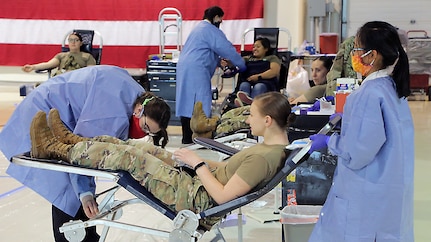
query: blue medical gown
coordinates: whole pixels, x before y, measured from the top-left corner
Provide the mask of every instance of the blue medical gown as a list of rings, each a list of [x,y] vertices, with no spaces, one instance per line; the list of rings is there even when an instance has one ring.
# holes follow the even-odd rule
[[[338,156],[338,162],[331,189],[309,241],[359,241],[397,241],[414,242],[413,229],[414,132],[413,123],[407,100],[403,98],[398,98],[392,78],[386,76],[364,82],[362,86],[348,96],[344,107],[341,134],[332,136],[329,141],[328,147],[331,153]]]
[[[192,31],[189,35],[180,55],[177,65],[177,71],[176,76],[177,80],[176,87],[176,116],[191,117],[195,102],[202,101],[204,113],[209,117],[211,116],[211,103],[212,99],[211,86],[211,79],[215,71],[217,66],[220,62],[220,57],[228,59],[241,70],[245,70],[245,63],[242,57],[236,51],[232,43],[228,41],[226,37],[222,31],[207,21],[201,21]]]
[[[0,133],[0,149],[8,159],[15,155],[30,151],[31,145],[29,133],[31,121],[36,112],[40,110],[48,113],[51,108],[57,108],[63,121],[75,134],[90,137],[101,135],[109,135],[124,139],[128,138],[129,121],[133,111],[133,104],[136,99],[144,90],[125,70],[114,66],[91,66],[62,74],[46,81],[31,92],[18,106]],[[95,186],[93,178],[79,175],[33,168],[29,168],[11,163],[8,168],[7,173],[42,196],[55,206],[73,217],[80,207],[79,194],[88,191],[94,192]]]

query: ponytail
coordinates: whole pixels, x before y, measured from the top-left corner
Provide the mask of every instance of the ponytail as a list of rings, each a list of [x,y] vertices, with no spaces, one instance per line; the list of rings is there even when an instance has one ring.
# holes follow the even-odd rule
[[[410,86],[410,82],[409,63],[407,55],[400,43],[398,48],[399,54],[398,60],[394,68],[392,75],[392,77],[395,83],[398,96],[399,97],[406,97],[410,95],[411,93]]]
[[[165,147],[169,141],[168,134],[166,129],[162,129],[154,136],[153,137],[153,144],[157,146],[161,146],[162,148],[166,148]],[[160,143],[161,141],[161,145]]]

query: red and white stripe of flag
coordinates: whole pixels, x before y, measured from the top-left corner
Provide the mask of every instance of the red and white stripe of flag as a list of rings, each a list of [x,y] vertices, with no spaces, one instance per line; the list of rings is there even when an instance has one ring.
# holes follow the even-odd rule
[[[182,16],[182,42],[184,43],[189,33],[198,22],[202,20],[204,10],[210,6],[217,5],[223,8],[225,14],[221,28],[231,42],[239,48],[242,41],[242,34],[247,28],[263,27],[263,0],[187,0],[154,1],[146,0],[76,0],[72,1],[56,0],[40,0],[36,2],[27,0],[16,0],[12,1],[5,1],[0,9],[0,65],[23,65],[27,63],[36,63],[49,60],[59,51],[66,33],[73,29],[92,29],[101,33],[103,40],[102,64],[108,64],[131,68],[144,68],[148,55],[159,53],[160,33],[159,12],[166,7],[172,7],[178,9]],[[252,36],[247,35],[246,44],[252,44]],[[167,39],[167,44],[175,44],[175,38]]]

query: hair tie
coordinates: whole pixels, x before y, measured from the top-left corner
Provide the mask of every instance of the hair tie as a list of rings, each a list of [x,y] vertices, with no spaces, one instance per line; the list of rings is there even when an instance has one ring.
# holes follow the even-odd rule
[[[150,101],[154,99],[154,97],[149,98],[145,99],[143,103],[142,102],[142,106],[144,106],[150,102]]]

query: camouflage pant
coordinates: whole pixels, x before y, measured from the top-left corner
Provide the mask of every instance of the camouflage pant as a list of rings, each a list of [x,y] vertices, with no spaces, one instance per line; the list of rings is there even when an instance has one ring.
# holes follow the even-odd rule
[[[251,127],[245,122],[248,117],[247,113],[249,113],[250,108],[249,104],[248,106],[240,107],[230,110],[221,116],[220,123],[217,127],[216,130],[217,135],[224,134],[228,134],[237,131],[241,129],[248,129]]]
[[[188,173],[173,167],[172,153],[146,142],[134,140],[123,141],[109,136],[100,136],[89,141],[77,143],[70,151],[69,157],[72,162],[83,166],[103,169],[118,170],[126,170],[138,181],[157,198],[174,210],[179,211],[185,209],[198,213],[215,205],[212,199],[207,193],[198,177],[191,177]]]

